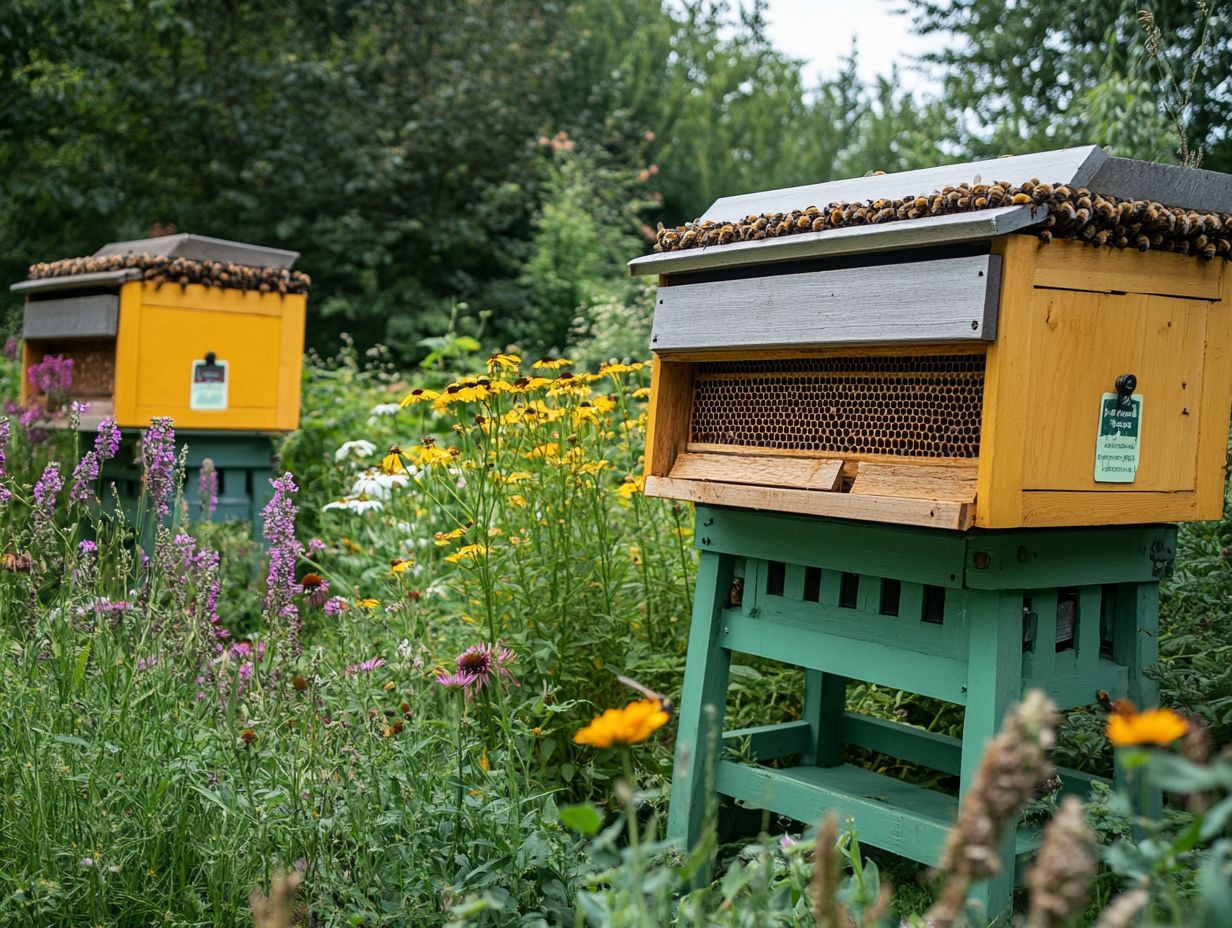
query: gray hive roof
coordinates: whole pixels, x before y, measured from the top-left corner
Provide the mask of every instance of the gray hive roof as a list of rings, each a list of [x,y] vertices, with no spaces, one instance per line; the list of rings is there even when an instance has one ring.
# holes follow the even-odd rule
[[[1006,181],[1019,184],[1033,177],[1045,183],[1060,183],[1123,199],[1149,199],[1172,207],[1232,214],[1232,175],[1110,156],[1097,146],[1084,146],[1026,155],[962,163],[718,198],[698,220],[731,221],[748,216],[846,202],[929,194],[949,185]],[[1043,221],[1048,211],[1035,205],[1017,205],[873,225],[865,225],[646,255],[628,263],[632,276],[673,273],[847,253],[872,252],[985,239],[1013,232]]]

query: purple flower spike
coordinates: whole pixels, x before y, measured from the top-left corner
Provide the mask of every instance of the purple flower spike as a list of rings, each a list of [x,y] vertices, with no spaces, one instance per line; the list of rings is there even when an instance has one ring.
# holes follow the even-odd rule
[[[175,433],[171,419],[167,417],[156,417],[151,420],[151,426],[147,429],[142,442],[142,448],[146,487],[159,518],[167,516],[170,511],[170,498],[174,484],[173,474],[176,462],[175,447]]]
[[[263,510],[263,535],[270,547],[267,586],[264,607],[268,618],[286,623],[288,641],[293,655],[298,656],[302,649],[299,636],[301,622],[298,607],[291,601],[301,590],[296,578],[296,564],[303,548],[295,535],[297,508],[292,498],[298,491],[292,474],[286,473],[281,477],[269,481],[275,492]]]

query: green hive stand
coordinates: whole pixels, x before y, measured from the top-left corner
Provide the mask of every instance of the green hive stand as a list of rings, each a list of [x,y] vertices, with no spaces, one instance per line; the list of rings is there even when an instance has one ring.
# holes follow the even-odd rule
[[[682,699],[668,835],[690,847],[699,839],[713,792],[803,822],[814,822],[830,810],[849,820],[863,842],[926,864],[936,864],[946,833],[956,819],[959,799],[843,762],[844,745],[863,747],[961,778],[960,794],[968,788],[984,748],[1008,709],[1027,688],[1044,688],[1061,708],[1091,704],[1100,690],[1150,706],[1157,692],[1143,672],[1157,657],[1158,582],[1170,570],[1175,548],[1175,526],[954,532],[697,506],[695,538],[701,554]],[[732,653],[748,654],[805,668],[802,720],[733,731],[721,730]],[[949,737],[845,710],[845,686],[849,677],[965,706],[962,738]],[[1021,827],[1004,839],[1002,873],[976,889],[972,897],[992,917],[1010,908],[1017,858],[1034,850],[1035,834]],[[1063,789],[1085,793],[1093,777],[1062,769]],[[795,765],[771,768],[756,762],[794,758]]]

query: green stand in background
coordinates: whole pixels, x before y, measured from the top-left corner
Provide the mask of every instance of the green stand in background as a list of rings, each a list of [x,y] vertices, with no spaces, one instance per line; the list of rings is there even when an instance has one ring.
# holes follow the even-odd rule
[[[1060,708],[1091,704],[1101,689],[1144,706],[1157,702],[1156,688],[1143,674],[1157,657],[1158,582],[1172,566],[1176,527],[1167,525],[1091,528],[956,532],[697,506],[695,536],[701,555],[682,697],[668,836],[691,848],[701,835],[714,793],[809,824],[831,811],[850,821],[863,843],[933,866],[988,742],[1025,689],[1044,688]],[[722,725],[731,654],[736,652],[804,667],[803,713],[799,721],[724,732]],[[845,687],[849,678],[937,698],[966,708],[961,739],[846,711]],[[859,746],[960,778],[960,798],[844,763],[844,746]],[[1005,837],[1002,874],[976,888],[971,898],[994,917],[1009,909],[1019,857],[1035,850],[1035,831],[1022,827]],[[1094,776],[1061,769],[1063,790],[1085,794]],[[770,768],[757,762],[795,758],[794,766]]]
[[[239,519],[251,525],[251,538],[260,541],[262,524],[261,512],[272,493],[269,481],[272,476],[274,456],[274,439],[269,436],[247,432],[202,432],[178,431],[176,437],[177,452],[187,444],[184,493],[190,523],[202,520],[199,487],[202,464],[207,458],[212,460],[218,477],[218,504],[211,521],[220,522]],[[135,514],[142,488],[139,433],[125,431],[123,445],[117,458],[107,464],[103,477],[103,486],[115,482],[123,509],[131,515]],[[104,493],[104,506],[110,505],[110,498]]]

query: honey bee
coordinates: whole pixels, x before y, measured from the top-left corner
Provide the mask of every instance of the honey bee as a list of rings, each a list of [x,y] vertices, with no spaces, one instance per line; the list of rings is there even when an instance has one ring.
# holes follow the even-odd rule
[[[621,675],[617,675],[617,680],[624,685],[638,692],[648,699],[656,700],[659,704],[661,709],[670,716],[674,714],[674,706],[671,700],[664,696],[652,690],[629,677]]]

